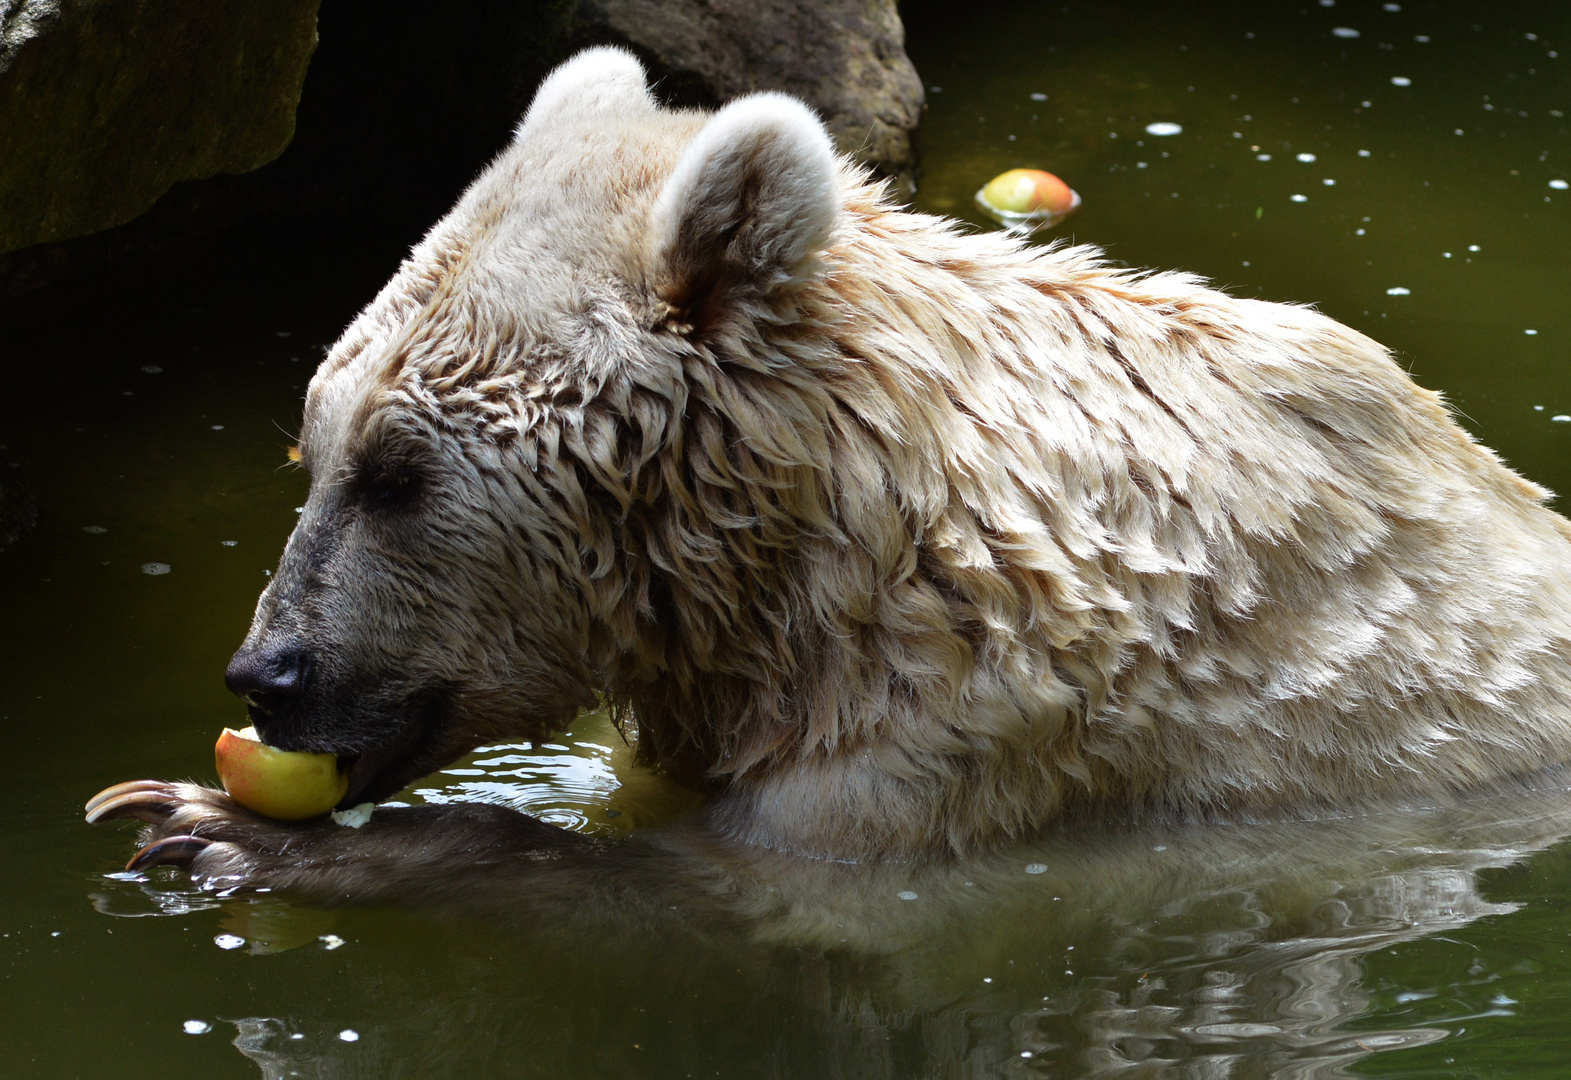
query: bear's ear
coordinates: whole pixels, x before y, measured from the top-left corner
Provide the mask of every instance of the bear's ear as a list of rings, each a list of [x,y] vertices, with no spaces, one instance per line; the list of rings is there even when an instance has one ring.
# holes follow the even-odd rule
[[[738,99],[717,112],[701,129],[681,157],[654,204],[650,231],[654,290],[692,325],[701,326],[738,290],[762,296],[813,271],[815,255],[826,247],[843,211],[834,147],[818,118],[801,102],[781,94],[761,93]]]
[[[522,139],[532,130],[576,118],[586,119],[616,115],[634,115],[655,110],[657,106],[647,87],[645,71],[636,57],[625,49],[603,46],[584,50],[554,69],[541,83],[527,112],[515,130],[515,139]]]

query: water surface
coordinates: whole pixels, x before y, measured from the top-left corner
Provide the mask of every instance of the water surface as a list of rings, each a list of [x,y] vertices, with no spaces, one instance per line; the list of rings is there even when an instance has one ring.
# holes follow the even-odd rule
[[[1049,837],[973,864],[915,873],[723,856],[675,828],[628,871],[633,886],[545,874],[466,913],[317,908],[279,897],[197,894],[174,872],[119,877],[131,830],[82,826],[80,804],[103,784],[136,776],[212,778],[211,740],[242,715],[220,679],[305,496],[304,476],[284,466],[311,365],[392,270],[407,234],[319,226],[227,236],[0,308],[0,467],[37,497],[39,525],[0,555],[0,813],[9,845],[0,899],[0,1077],[328,1077],[1551,1076],[1561,1074],[1571,1016],[1571,811],[1557,784],[1542,792],[1321,822]],[[1564,6],[1337,3],[1293,5],[999,4],[957,20],[950,5],[906,5],[911,52],[930,89],[918,206],[985,225],[970,197],[991,175],[1019,164],[1057,171],[1085,197],[1083,210],[1047,236],[1100,244],[1120,262],[1200,272],[1240,294],[1312,304],[1385,342],[1424,385],[1444,390],[1470,428],[1531,478],[1571,491],[1571,301],[1568,149]],[[629,769],[626,749],[600,717],[550,745],[492,747],[405,792],[405,801],[497,801],[600,836],[661,836],[644,826],[680,814],[687,796]]]

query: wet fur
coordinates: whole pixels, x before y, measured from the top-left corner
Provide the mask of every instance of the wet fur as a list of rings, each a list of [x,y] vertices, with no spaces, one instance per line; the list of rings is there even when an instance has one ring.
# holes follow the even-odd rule
[[[1190,276],[1113,269],[1091,248],[1034,247],[894,207],[851,165],[833,160],[818,121],[790,100],[761,94],[712,115],[657,109],[630,56],[596,49],[549,79],[513,143],[426,238],[333,350],[310,386],[302,447],[314,480],[310,503],[258,614],[249,644],[295,636],[321,651],[321,709],[301,712],[295,744],[339,750],[373,744],[402,720],[360,721],[346,686],[385,686],[389,701],[441,688],[444,720],[400,782],[486,742],[543,736],[602,694],[637,731],[642,755],[713,791],[707,827],[735,841],[818,857],[865,860],[974,852],[1057,821],[1258,817],[1319,811],[1414,793],[1468,790],[1565,760],[1571,747],[1571,554],[1567,524],[1369,339],[1306,308],[1230,298]],[[419,494],[393,513],[369,505],[355,484],[390,461],[419,473]]]

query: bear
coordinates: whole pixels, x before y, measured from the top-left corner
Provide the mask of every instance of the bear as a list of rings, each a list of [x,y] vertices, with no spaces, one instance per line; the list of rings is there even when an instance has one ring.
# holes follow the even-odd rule
[[[661,107],[631,53],[603,47],[580,53],[545,79],[510,142],[333,346],[308,387],[300,444],[310,496],[226,678],[268,744],[338,755],[351,780],[343,806],[381,799],[482,744],[549,737],[582,709],[607,702],[646,762],[708,791],[700,828],[724,844],[846,863],[946,860],[1077,822],[1232,821],[1344,812],[1395,798],[1463,795],[1531,777],[1571,757],[1571,524],[1546,507],[1547,492],[1508,469],[1374,341],[1306,307],[1234,298],[1187,274],[1119,269],[1091,247],[1036,246],[895,206],[865,172],[836,155],[819,119],[793,98],[755,93],[710,113]],[[133,866],[176,862],[203,879],[300,885],[299,865],[332,865],[318,887],[339,896],[399,874],[399,844],[440,868],[476,852],[570,844],[523,815],[456,808],[380,809],[365,830],[263,821],[210,788],[138,780],[101,795],[89,818],[136,817],[149,824]]]

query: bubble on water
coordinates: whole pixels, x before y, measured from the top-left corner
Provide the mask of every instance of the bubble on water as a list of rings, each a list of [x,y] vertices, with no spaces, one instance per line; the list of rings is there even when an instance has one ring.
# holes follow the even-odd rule
[[[1029,875],[1039,875],[1045,873],[1048,869],[1047,865],[1042,863],[1030,863],[1025,866],[1025,873]]]
[[[140,370],[144,373],[150,375],[162,374],[163,370],[161,366],[153,364],[141,366]]]
[[[1361,236],[1366,235],[1366,230],[1361,227],[1355,230],[1355,236]]]
[[[1385,294],[1393,296],[1403,296],[1410,295],[1410,288],[1399,286],[1395,286],[1387,289]]]
[[[1403,87],[1407,87],[1411,85],[1411,79],[1404,76],[1393,76],[1390,80],[1393,86]]]
[[[1530,336],[1536,336],[1539,332],[1535,329],[1525,329],[1523,334]]]
[[[1046,93],[1036,92],[1029,95],[1031,100],[1040,102],[1048,100],[1048,96]]]
[[[1390,2],[1383,4],[1383,10],[1390,13],[1396,13],[1401,11],[1401,6],[1399,3]]]
[[[82,527],[82,531],[89,534],[98,535],[104,534],[109,531],[106,527],[95,525],[91,525]]]
[[[239,948],[245,944],[245,939],[236,935],[228,934],[219,934],[213,939],[215,944],[220,948],[226,950],[233,950]]]
[[[913,901],[919,899],[919,894],[911,890],[901,890],[896,894],[898,899],[905,901]]]
[[[1557,178],[1549,181],[1548,186],[1557,190],[1565,190],[1571,186],[1566,180]]]
[[[1301,152],[1296,155],[1297,160],[1304,163],[1311,163],[1316,161],[1316,155],[1309,152]]]
[[[1336,183],[1335,179],[1331,178],[1324,178],[1322,181],[1323,185],[1328,186],[1334,186]]]
[[[221,542],[221,546],[234,547],[238,545],[238,541],[234,540],[226,540]]]
[[[292,336],[292,331],[276,331],[275,336],[279,338],[288,338]]]
[[[144,574],[152,576],[159,576],[169,574],[172,568],[170,564],[158,562],[149,562],[141,565],[141,570]]]
[[[1257,154],[1257,160],[1262,161],[1270,161],[1272,156],[1268,153]]]
[[[1291,201],[1303,203],[1308,201],[1308,196],[1303,194],[1294,194],[1290,196]]]
[[[323,943],[326,949],[330,951],[338,948],[345,944],[345,940],[335,934],[327,934],[319,936],[318,940]]]
[[[355,1042],[360,1039],[360,1035],[353,1029],[346,1028],[338,1033],[338,1038],[343,1041],[348,1042]]]
[[[224,430],[224,425],[221,424],[211,425],[211,430],[216,431],[220,431]]]
[[[296,514],[303,514],[304,506],[299,506],[293,509]]]
[[[1551,420],[1555,422],[1571,422],[1571,415],[1563,414],[1558,414],[1551,417]]]
[[[1352,39],[1360,37],[1360,31],[1356,29],[1348,27],[1334,27],[1330,33],[1339,38]]]
[[[1136,167],[1142,169],[1148,167],[1146,162],[1141,161],[1136,163]]]
[[[1429,35],[1415,35],[1414,41],[1420,43],[1428,43],[1432,40]]]
[[[1480,251],[1480,246],[1475,244],[1473,245],[1469,245],[1468,250],[1471,252],[1476,252]]]
[[[188,1034],[195,1035],[205,1034],[211,1031],[211,1025],[204,1021],[196,1019],[184,1021],[183,1028],[184,1032]]]
[[[1154,136],[1170,136],[1179,134],[1182,130],[1181,125],[1171,122],[1153,122],[1145,127],[1145,132]]]

